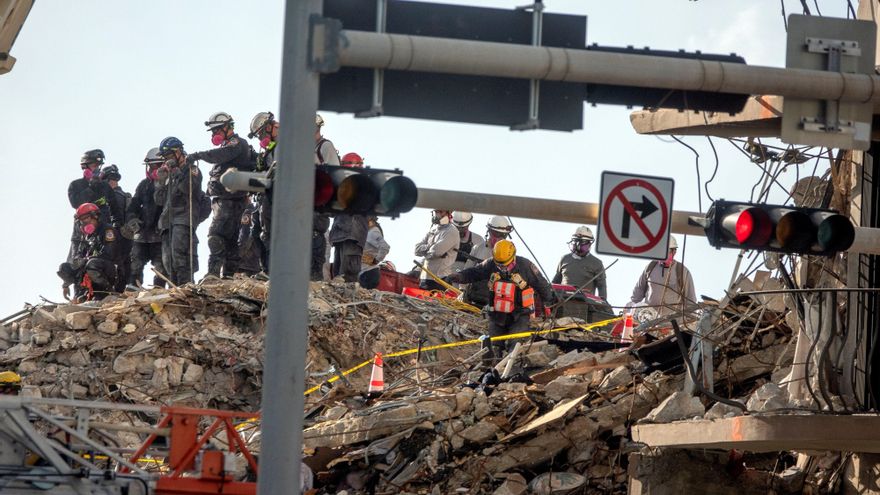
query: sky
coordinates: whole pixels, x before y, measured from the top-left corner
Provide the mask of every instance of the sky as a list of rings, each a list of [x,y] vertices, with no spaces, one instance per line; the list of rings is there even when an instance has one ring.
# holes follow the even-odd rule
[[[212,147],[202,122],[216,110],[230,112],[243,136],[253,115],[260,111],[278,111],[284,2],[273,0],[241,2],[209,0],[132,2],[89,0],[69,2],[47,0],[36,2],[11,52],[19,60],[11,72],[0,77],[0,160],[4,175],[0,190],[7,234],[0,262],[0,318],[44,297],[61,302],[61,281],[54,273],[67,254],[73,212],[66,197],[67,185],[82,174],[77,161],[85,150],[99,148],[122,170],[122,187],[131,193],[144,175],[143,156],[165,136],[179,136],[190,153]],[[604,170],[669,177],[675,180],[674,210],[706,211],[710,202],[697,178],[694,153],[668,137],[641,136],[633,132],[625,106],[585,106],[584,129],[570,133],[547,131],[513,132],[506,128],[397,118],[354,119],[351,115],[324,112],[324,133],[343,154],[355,150],[373,167],[400,168],[421,187],[589,202],[599,201],[599,179]],[[547,12],[588,15],[587,41],[593,44],[741,54],[749,64],[783,67],[785,57],[785,31],[779,2],[740,0],[733,2],[671,0],[651,1],[545,0]],[[719,298],[730,279],[737,252],[712,248],[703,237],[689,237],[680,253],[693,275],[697,293]],[[708,188],[714,199],[747,200],[762,171],[727,140],[713,139],[718,152],[718,171]],[[577,224],[514,219],[515,226],[535,255],[529,254],[515,237],[521,254],[540,262],[551,278]],[[417,208],[398,219],[381,221],[392,248],[388,258],[401,270],[411,267],[414,247],[430,226],[430,212]],[[647,260],[622,257],[607,273],[610,303],[624,305]],[[706,137],[687,137],[682,139],[697,150],[702,182],[712,176],[716,161]],[[822,15],[845,17],[845,0],[818,1]],[[199,229],[201,278],[207,265],[207,221]],[[487,0],[479,2],[446,2],[512,9],[525,1]],[[475,215],[474,230],[482,235],[488,215]],[[800,12],[800,1],[785,0],[786,13]],[[793,166],[779,178],[784,186],[795,181]],[[801,166],[801,178],[812,170],[813,162]],[[780,187],[770,197],[786,199]],[[599,255],[607,266],[617,258]]]

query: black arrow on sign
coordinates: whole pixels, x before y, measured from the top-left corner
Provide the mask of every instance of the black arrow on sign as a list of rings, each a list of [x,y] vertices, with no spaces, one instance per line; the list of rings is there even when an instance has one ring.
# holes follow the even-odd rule
[[[658,210],[658,207],[654,204],[643,194],[641,203],[631,203],[634,210],[640,212],[639,216],[643,219]],[[622,221],[621,236],[623,238],[629,238],[631,217],[629,210],[625,210]]]

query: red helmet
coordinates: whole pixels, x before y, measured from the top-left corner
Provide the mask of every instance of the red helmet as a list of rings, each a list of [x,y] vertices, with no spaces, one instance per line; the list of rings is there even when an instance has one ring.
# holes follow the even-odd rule
[[[347,167],[357,167],[359,168],[364,166],[363,159],[361,156],[353,152],[351,152],[344,155],[341,161],[341,165]]]
[[[83,203],[76,209],[75,218],[80,218],[87,215],[97,215],[99,211],[99,207],[93,203]]]

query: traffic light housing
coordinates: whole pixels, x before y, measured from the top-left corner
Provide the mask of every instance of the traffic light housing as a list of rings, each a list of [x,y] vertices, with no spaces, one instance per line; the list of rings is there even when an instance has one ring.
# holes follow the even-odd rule
[[[854,226],[848,218],[832,210],[718,200],[714,202],[706,216],[705,231],[710,244],[717,248],[749,249],[803,255],[829,255],[846,250],[853,244],[855,233]]]
[[[400,170],[393,170],[322,165],[316,167],[314,205],[317,212],[332,214],[342,213],[396,217],[413,209],[417,203],[418,191],[412,180],[402,175]]]

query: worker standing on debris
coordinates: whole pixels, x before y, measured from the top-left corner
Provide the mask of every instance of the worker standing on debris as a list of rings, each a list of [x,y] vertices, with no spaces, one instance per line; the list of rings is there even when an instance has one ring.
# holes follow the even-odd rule
[[[233,168],[246,172],[253,171],[256,165],[256,157],[252,155],[252,150],[248,143],[234,132],[234,120],[227,112],[216,112],[204,123],[211,135],[211,142],[217,147],[211,150],[196,152],[188,155],[186,164],[190,165],[199,160],[203,160],[214,165],[209,173],[207,192],[212,199],[213,219],[208,232],[208,245],[210,253],[208,263],[208,275],[230,277],[237,272],[239,263],[238,240],[240,221],[246,205],[247,192],[241,191],[229,191],[220,182],[220,178],[228,169]]]
[[[110,224],[100,220],[100,208],[92,203],[85,203],[77,208],[75,217],[83,234],[82,250],[76,254],[73,261],[62,263],[58,272],[63,281],[62,287],[65,299],[69,299],[69,287],[75,284],[74,296],[77,301],[102,299],[114,290],[117,277],[117,265],[119,261],[118,244],[118,232]]]
[[[368,225],[369,229],[367,233],[366,243],[362,257],[362,266],[374,266],[383,261],[390,250],[390,246],[386,241],[384,237],[384,233],[377,216],[370,216],[368,219]]]
[[[257,274],[262,270],[261,265],[261,252],[259,239],[254,231],[255,225],[253,217],[257,215],[257,206],[248,200],[247,204],[241,218],[238,242],[240,259],[239,269],[241,273],[250,276]],[[258,220],[256,225],[259,225]]]
[[[162,209],[158,222],[158,228],[162,237],[162,248],[163,264],[167,276],[172,283],[179,285],[193,281],[193,275],[198,269],[198,262],[196,228],[205,215],[199,203],[204,197],[201,190],[202,175],[196,164],[187,165],[187,157],[182,143],[177,137],[167,137],[160,142],[159,153],[166,161],[157,171],[154,196],[156,202]]]
[[[119,273],[117,278],[115,290],[119,292],[123,292],[130,276],[131,270],[130,258],[133,242],[133,233],[123,228],[125,224],[126,212],[132,198],[131,194],[124,191],[119,184],[122,177],[117,165],[113,164],[102,169],[100,175],[101,180],[106,182],[110,188],[112,193],[109,199],[112,220],[111,224],[114,229],[121,234],[117,240],[117,253],[119,260],[118,265]]]
[[[471,283],[488,282],[489,294],[489,336],[494,337],[527,331],[531,317],[535,308],[535,291],[541,297],[545,306],[550,306],[556,303],[556,296],[547,280],[543,277],[538,269],[530,260],[516,255],[515,245],[508,239],[497,241],[493,249],[493,257],[484,261],[478,265],[444,277],[445,281],[451,283]],[[509,347],[510,340],[493,343],[489,359],[496,360],[500,359],[502,350]]]
[[[435,209],[432,213],[432,226],[422,241],[415,246],[415,255],[423,258],[423,264],[436,276],[441,278],[451,274],[460,240],[458,232],[451,223],[452,217],[452,211]],[[430,277],[425,270],[421,270],[420,279],[420,288],[431,290],[444,290],[443,286]]]
[[[130,257],[131,273],[127,282],[135,287],[143,285],[143,271],[147,262],[151,263],[153,268],[160,273],[165,274],[165,270],[162,263],[162,241],[158,226],[158,221],[162,208],[154,199],[155,185],[158,180],[158,170],[165,160],[159,155],[159,148],[152,148],[147,153],[144,159],[146,177],[140,181],[126,211],[126,223],[122,230],[123,238],[128,232],[133,240],[133,244]],[[153,278],[153,286],[164,287],[166,282],[156,274]]]
[[[458,231],[460,238],[459,246],[455,261],[452,268],[455,273],[465,268],[467,262],[470,258],[470,253],[474,246],[484,243],[483,238],[477,234],[468,229],[473,220],[473,215],[468,212],[457,211],[453,213],[452,222]]]
[[[329,215],[314,212],[313,217],[312,249],[311,258],[311,280],[322,280],[331,276],[328,270],[325,278],[325,267],[328,257],[329,245],[327,233],[330,227],[330,219]],[[315,165],[341,165],[337,150],[331,141],[322,135],[322,127],[326,124],[320,114],[316,114],[314,140],[315,138]]]
[[[261,150],[258,157],[256,168],[257,172],[265,172],[270,180],[274,178],[276,171],[276,160],[275,155],[279,125],[272,112],[258,112],[252,119],[250,126],[249,138],[258,138]],[[268,274],[272,200],[272,191],[271,187],[264,192],[253,195],[257,213],[252,218],[253,228],[251,233],[258,242],[257,247],[260,251],[262,270]]]
[[[690,272],[683,264],[674,260],[678,247],[676,237],[670,237],[669,249],[667,258],[662,261],[651,261],[641,275],[633,291],[630,305],[642,305],[656,308],[659,314],[669,314],[676,311],[681,311],[684,307],[696,303],[693,280]]]
[[[101,221],[111,222],[110,199],[112,192],[109,186],[100,177],[100,170],[105,158],[104,152],[99,149],[93,149],[85,152],[81,158],[80,163],[82,171],[82,177],[74,180],[69,184],[68,196],[71,207],[75,209],[85,203],[93,203],[100,208]],[[68,256],[68,262],[82,249],[83,236],[78,224],[75,221],[71,238],[71,244]]]
[[[498,241],[509,238],[512,232],[513,227],[509,220],[503,216],[492,216],[486,225],[487,229],[485,241],[474,245],[470,252],[470,259],[465,263],[465,268],[470,268],[477,265],[481,261],[486,260],[492,257],[494,247]],[[486,306],[489,302],[489,290],[486,284],[480,283],[466,284],[464,292],[464,301],[475,306],[480,307]]]
[[[367,217],[364,215],[341,213],[335,216],[332,227],[329,232],[329,240],[333,247],[332,277],[342,276],[346,282],[354,282],[358,280],[358,275],[361,269],[361,263],[369,228]],[[344,167],[362,168],[364,164],[363,159],[359,154],[351,152],[343,155],[341,163]]]
[[[579,226],[576,230],[568,244],[570,253],[563,256],[559,263],[557,270],[552,282],[556,284],[563,284],[573,286],[588,293],[596,295],[604,300],[607,300],[607,292],[605,271],[603,262],[589,252],[594,240],[594,236],[590,228],[586,226]]]

